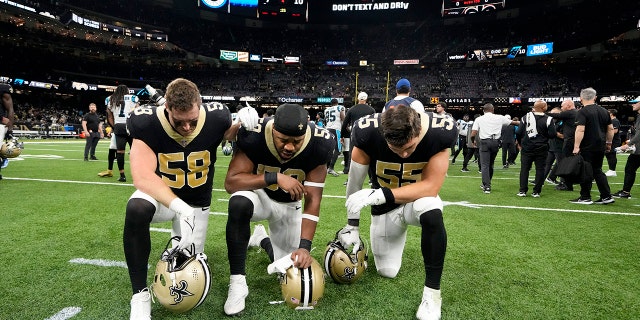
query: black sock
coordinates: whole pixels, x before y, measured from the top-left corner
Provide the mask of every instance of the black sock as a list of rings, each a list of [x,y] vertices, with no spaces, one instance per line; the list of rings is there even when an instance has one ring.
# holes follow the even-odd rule
[[[116,157],[116,150],[114,149],[109,149],[108,158],[108,170],[113,170],[113,167],[114,161]]]

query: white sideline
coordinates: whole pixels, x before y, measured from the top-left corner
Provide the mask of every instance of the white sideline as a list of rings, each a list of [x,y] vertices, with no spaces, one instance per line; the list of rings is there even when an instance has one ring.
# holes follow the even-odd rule
[[[78,307],[67,307],[65,308],[64,308],[53,316],[49,318],[45,319],[46,320],[65,320],[73,317],[82,311],[82,308]]]
[[[483,204],[475,204],[464,201],[459,202],[445,202],[445,205],[459,205],[471,207],[489,207],[498,208],[521,209],[537,211],[559,211],[585,213],[590,213],[610,215],[640,216],[638,213],[622,212],[605,212],[593,210],[562,209],[554,208],[529,207],[511,206],[506,206]],[[47,179],[23,178],[18,178],[4,177],[4,179],[11,180],[23,180],[49,182],[68,183],[88,184],[97,185],[97,184],[104,185],[132,186],[132,184],[126,183],[110,183],[106,182],[84,181],[61,180]],[[323,197],[332,198],[345,198],[345,196],[331,195],[323,195]],[[211,215],[227,215],[227,213],[221,212],[210,212]],[[212,189],[216,192],[227,192],[223,189]]]

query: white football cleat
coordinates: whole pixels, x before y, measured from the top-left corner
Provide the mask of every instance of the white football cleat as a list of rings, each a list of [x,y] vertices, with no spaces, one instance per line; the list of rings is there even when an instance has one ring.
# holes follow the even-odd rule
[[[246,276],[242,275],[230,275],[230,282],[228,292],[228,296],[224,306],[224,313],[230,316],[237,315],[245,309],[245,299],[248,295],[248,287],[246,283]]]
[[[440,320],[441,316],[441,306],[442,302],[440,290],[431,289],[425,286],[423,293],[422,301],[417,311],[416,316],[417,320]]]
[[[609,170],[605,172],[605,175],[608,177],[613,177],[617,176],[617,175],[616,171],[610,170]]]
[[[250,238],[248,243],[248,247],[260,247],[260,244],[262,240],[268,237],[268,234],[265,228],[262,224],[257,224],[259,225],[256,225],[253,233]]]
[[[130,320],[151,320],[151,296],[147,287],[141,291],[133,295],[130,303],[131,307]]]

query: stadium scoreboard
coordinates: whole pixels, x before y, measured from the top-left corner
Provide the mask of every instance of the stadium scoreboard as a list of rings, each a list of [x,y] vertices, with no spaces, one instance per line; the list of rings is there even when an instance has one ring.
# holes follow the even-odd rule
[[[505,0],[443,0],[442,9],[442,17],[457,16],[466,15],[483,12],[499,10],[505,8]]]
[[[296,20],[301,19],[308,21],[308,0],[260,0],[258,7],[258,15],[261,17],[267,16],[268,17],[289,17]]]

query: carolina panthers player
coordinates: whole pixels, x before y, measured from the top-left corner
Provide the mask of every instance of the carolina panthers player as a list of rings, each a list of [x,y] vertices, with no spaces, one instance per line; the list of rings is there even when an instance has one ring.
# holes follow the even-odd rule
[[[116,88],[113,94],[105,99],[105,103],[107,112],[107,120],[113,129],[113,133],[115,136],[116,149],[115,150],[110,147],[108,157],[108,171],[99,173],[99,176],[112,176],[113,162],[116,159],[120,175],[119,182],[126,182],[126,177],[124,171],[125,158],[124,156],[127,143],[131,144],[131,138],[128,131],[126,122],[129,115],[133,109],[139,106],[139,99],[137,95],[129,94],[129,89],[126,85],[122,84]]]
[[[325,117],[325,128],[331,132],[333,138],[336,142],[336,146],[334,150],[331,154],[328,164],[328,173],[333,176],[337,176],[340,174],[335,171],[334,167],[340,152],[338,141],[340,140],[340,132],[345,115],[345,110],[344,106],[338,104],[338,100],[334,98],[331,101],[331,106],[325,109],[324,113]]]
[[[156,107],[141,107],[135,108],[127,122],[133,142],[130,153],[131,171],[136,190],[127,203],[123,237],[123,246],[133,291],[130,319],[150,319],[151,307],[149,291],[146,284],[148,260],[151,248],[149,227],[151,222],[173,221],[172,235],[178,235],[182,237],[176,247],[183,249],[195,244],[195,253],[203,252],[211,200],[216,150],[223,139],[234,140],[240,124],[232,125],[229,109],[219,103],[203,104],[197,85],[188,80],[179,78],[172,81],[166,89],[166,105]],[[242,126],[253,128],[258,124],[258,115],[254,108],[248,108],[237,116]]]
[[[317,224],[330,151],[335,148],[335,143],[328,130],[316,127],[313,123],[308,121],[307,111],[301,106],[296,104],[284,104],[278,107],[274,118],[265,122],[263,118],[254,130],[239,130],[236,147],[225,180],[225,189],[232,194],[228,206],[229,214],[226,229],[226,237],[230,267],[230,284],[224,310],[227,315],[235,315],[243,311],[248,293],[245,266],[248,245],[263,247],[271,260],[289,257],[295,267],[306,268],[311,265],[312,259],[310,252]],[[272,238],[268,238],[263,226],[256,226],[254,235],[250,237],[250,221],[268,220]],[[304,206],[300,203],[304,197]]]
[[[13,103],[11,95],[13,91],[12,87],[8,84],[0,83],[0,93],[1,97],[0,110],[0,145],[4,142],[5,138],[9,139],[13,138],[12,133],[14,118],[14,112]],[[8,161],[8,159],[0,157],[0,171],[2,167],[6,167],[5,161]],[[2,175],[0,173],[0,180],[2,179]]]
[[[452,118],[430,112],[422,113],[404,105],[399,105],[381,114],[375,114],[361,118],[354,126],[352,133],[356,138],[352,152],[352,160],[347,187],[347,208],[348,224],[339,231],[339,240],[346,248],[352,245],[359,246],[359,228],[360,210],[370,205],[372,215],[370,228],[371,246],[378,274],[388,278],[395,278],[401,266],[408,225],[422,227],[421,246],[425,269],[425,278],[422,300],[417,312],[417,319],[439,319],[441,312],[440,282],[442,274],[446,247],[446,233],[442,217],[443,203],[438,194],[445,179],[448,167],[449,148],[457,136],[457,129]],[[361,189],[368,172],[372,175],[372,189]]]

